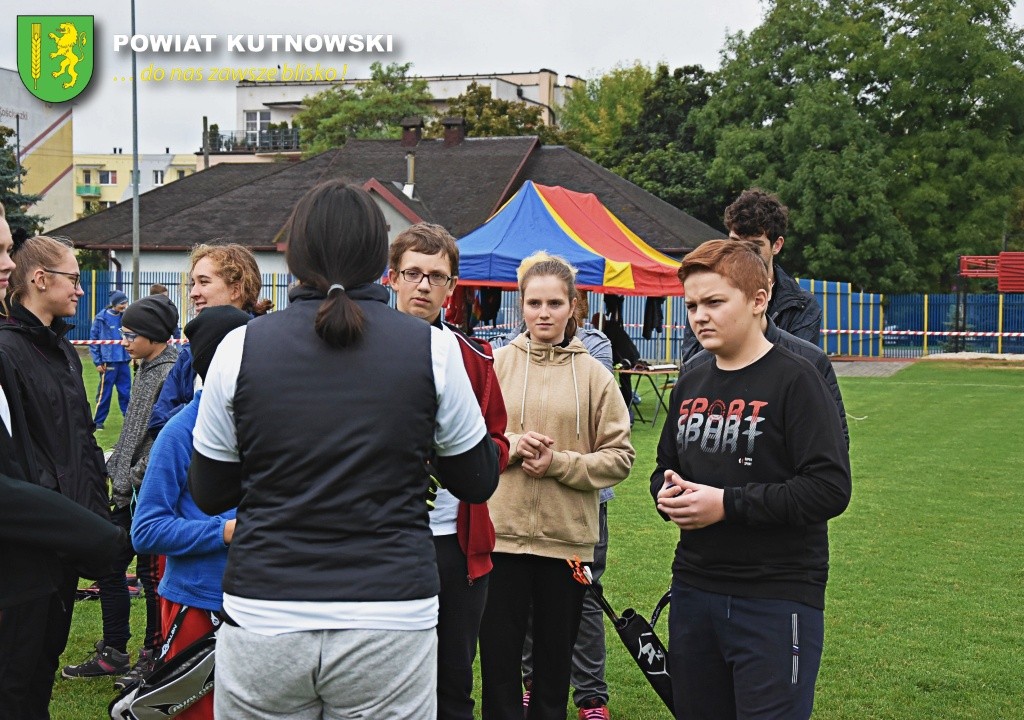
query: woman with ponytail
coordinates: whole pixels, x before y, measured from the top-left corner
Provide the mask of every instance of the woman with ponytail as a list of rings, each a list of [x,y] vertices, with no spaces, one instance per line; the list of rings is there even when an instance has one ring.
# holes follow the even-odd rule
[[[196,429],[189,487],[199,509],[214,514],[238,505],[237,524],[224,576],[224,612],[229,619],[217,636],[216,716],[257,718],[356,716],[391,719],[436,716],[436,631],[439,584],[426,497],[430,480],[422,459],[432,454],[449,491],[466,502],[485,502],[497,484],[497,458],[454,339],[420,319],[388,308],[388,291],[378,283],[387,263],[388,238],[384,216],[366,191],[338,180],[315,186],[297,204],[286,227],[288,268],[297,279],[285,310],[261,317],[230,333],[218,348],[206,378]]]

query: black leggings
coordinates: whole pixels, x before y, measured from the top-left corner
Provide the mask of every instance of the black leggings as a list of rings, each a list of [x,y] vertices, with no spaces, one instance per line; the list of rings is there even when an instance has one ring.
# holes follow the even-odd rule
[[[482,716],[488,720],[521,720],[523,711],[521,662],[528,617],[532,609],[534,671],[528,718],[532,720],[564,720],[568,700],[572,651],[578,634],[585,586],[576,582],[565,559],[501,553],[494,553],[487,603],[480,631],[480,649],[482,680]]]
[[[135,553],[129,546],[114,562],[115,572],[98,580],[103,626],[103,644],[125,653],[130,636],[130,598],[125,574]],[[141,554],[137,558],[137,575],[142,586],[146,604],[146,626],[144,648],[155,649],[162,645],[161,622],[157,589],[159,581],[158,556]],[[130,532],[132,516],[128,507],[113,511],[111,515],[112,522]]]

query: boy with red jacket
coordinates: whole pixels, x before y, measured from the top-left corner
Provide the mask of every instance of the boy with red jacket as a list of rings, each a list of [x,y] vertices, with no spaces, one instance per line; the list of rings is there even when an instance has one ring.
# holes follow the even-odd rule
[[[473,716],[473,667],[480,624],[487,596],[487,575],[492,567],[490,556],[495,540],[494,531],[486,505],[460,502],[444,489],[441,477],[430,514],[441,584],[439,600],[438,635],[438,720],[471,720]],[[419,222],[396,236],[389,253],[389,282],[395,293],[397,309],[455,333],[465,367],[489,432],[498,452],[499,474],[508,465],[509,443],[506,437],[506,409],[494,370],[490,345],[468,337],[455,327],[440,320],[441,309],[456,288],[459,257],[458,247],[453,237],[441,226]]]

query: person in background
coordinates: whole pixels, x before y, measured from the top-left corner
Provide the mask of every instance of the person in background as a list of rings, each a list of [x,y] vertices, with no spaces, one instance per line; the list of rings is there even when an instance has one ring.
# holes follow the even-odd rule
[[[437,672],[437,720],[473,720],[473,669],[480,623],[486,601],[494,532],[486,504],[461,503],[445,489],[443,476],[429,515],[441,583],[439,598]],[[420,222],[404,230],[395,238],[390,247],[388,280],[396,296],[396,308],[401,312],[421,318],[444,332],[453,334],[458,341],[462,359],[498,456],[498,472],[504,471],[508,461],[509,443],[506,437],[506,412],[488,343],[468,337],[455,327],[441,321],[441,308],[452,295],[458,282],[459,252],[455,239],[442,226]]]
[[[152,440],[146,431],[155,401],[178,354],[177,348],[167,342],[178,321],[178,310],[165,295],[151,295],[133,303],[125,310],[121,327],[122,343],[132,360],[138,363],[129,404],[120,435],[107,461],[107,472],[112,488],[112,521],[129,531],[135,506],[135,498],[148,464]],[[98,583],[103,621],[103,646],[119,646],[121,638],[130,638],[130,599],[125,574],[133,557],[136,557],[136,572],[144,593],[146,610],[146,623],[143,645],[132,668],[115,682],[115,688],[121,690],[135,685],[151,671],[161,643],[159,599],[157,592],[160,570],[158,557],[129,548],[111,575],[101,578]],[[65,667],[62,672],[63,677],[92,677],[112,674],[98,653],[83,664]]]
[[[129,364],[129,355],[120,343],[121,338],[120,331],[123,311],[128,307],[128,298],[123,292],[116,290],[110,294],[108,306],[99,312],[95,317],[90,330],[90,339],[94,341],[107,341],[109,344],[94,344],[89,346],[90,354],[99,376],[96,398],[95,421],[96,429],[102,429],[109,412],[113,392],[116,387],[122,417],[127,411],[131,389],[131,370]]]
[[[290,306],[232,331],[219,346],[206,378],[194,433],[189,486],[198,508],[212,515],[237,506],[237,522],[224,576],[224,611],[229,619],[218,632],[215,711],[224,718],[365,717],[386,720],[436,717],[436,663],[439,578],[425,498],[431,485],[424,461],[434,450],[437,475],[456,498],[473,503],[486,502],[497,482],[497,454],[474,395],[454,336],[388,307],[388,290],[377,283],[387,266],[388,238],[384,215],[365,189],[330,180],[314,187],[300,199],[286,225],[288,268],[300,283],[290,291]]]
[[[164,285],[159,283],[155,283],[150,286],[149,295],[163,295],[169,298],[169,289]],[[175,340],[180,340],[181,336],[181,329],[180,325],[176,325],[171,337]]]
[[[92,413],[83,383],[81,360],[65,336],[71,328],[62,318],[74,316],[82,293],[77,261],[70,243],[44,236],[31,237],[15,252],[16,267],[10,267],[10,231],[5,221],[0,224],[0,294],[10,305],[0,320],[0,416],[3,424],[0,474],[4,475],[0,551],[0,707],[5,718],[46,718],[55,673],[67,642],[79,575],[97,577],[110,573],[110,561],[125,546],[124,532],[109,522],[103,453],[94,440]]]
[[[577,556],[590,566],[599,536],[599,491],[627,478],[635,455],[629,440],[629,416],[611,373],[588,354],[576,336],[577,293],[574,270],[561,258],[545,255],[538,261],[524,259],[519,284],[526,331],[494,355],[509,420],[510,462],[489,505],[497,534],[490,589],[481,629],[482,713],[487,720],[517,720],[523,717],[522,653],[528,622],[532,621],[534,671],[527,717],[533,720],[564,720],[570,680],[571,659],[580,623],[585,587],[575,581],[565,559]]]
[[[191,644],[216,629],[220,625],[215,613],[222,609],[222,579],[235,526],[235,509],[211,517],[198,509],[188,489],[188,471],[192,455],[193,433],[202,392],[199,388],[190,402],[170,419],[156,440],[139,496],[138,506],[132,526],[132,538],[137,551],[167,556],[166,568],[160,583],[162,634],[168,641],[162,660],[170,660]],[[217,346],[230,331],[250,321],[249,314],[229,305],[208,308],[185,326],[193,352],[193,367],[200,382],[204,379]],[[214,697],[212,692],[177,716],[181,720],[213,720]]]
[[[195,310],[200,314],[206,306],[231,305],[247,312],[253,317],[265,314],[273,307],[272,301],[259,298],[262,282],[258,265],[252,253],[242,245],[232,243],[223,245],[199,244],[193,248],[190,258],[190,278],[192,285],[189,296]],[[194,391],[195,375],[191,367],[191,352],[186,345],[180,350],[178,358],[159,396],[150,420],[149,433],[155,437],[166,422],[191,400]]]
[[[681,374],[672,393],[650,489],[660,515],[681,528],[674,561],[669,624],[669,661],[677,719],[775,717],[810,718],[824,638],[823,612],[828,568],[827,521],[843,512],[850,501],[851,482],[849,456],[834,402],[820,374],[805,359],[766,339],[761,320],[769,305],[770,281],[765,262],[754,243],[713,239],[686,256],[679,270],[691,327],[713,360]]]
[[[815,345],[819,344],[822,319],[822,307],[811,293],[803,289],[775,260],[783,248],[788,224],[788,209],[777,196],[757,188],[746,190],[725,210],[724,221],[731,240],[747,240],[755,243],[768,268],[771,285],[767,316],[778,328]],[[689,325],[685,325],[681,347],[680,364],[684,363],[700,351],[701,346]]]

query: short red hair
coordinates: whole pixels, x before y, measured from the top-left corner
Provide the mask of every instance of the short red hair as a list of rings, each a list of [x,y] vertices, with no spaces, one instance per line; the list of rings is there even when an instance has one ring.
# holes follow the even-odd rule
[[[678,272],[679,281],[683,284],[690,275],[701,272],[715,273],[725,278],[748,298],[752,299],[761,288],[770,294],[771,285],[767,266],[756,243],[744,240],[728,240],[720,239],[707,241],[684,257]]]

